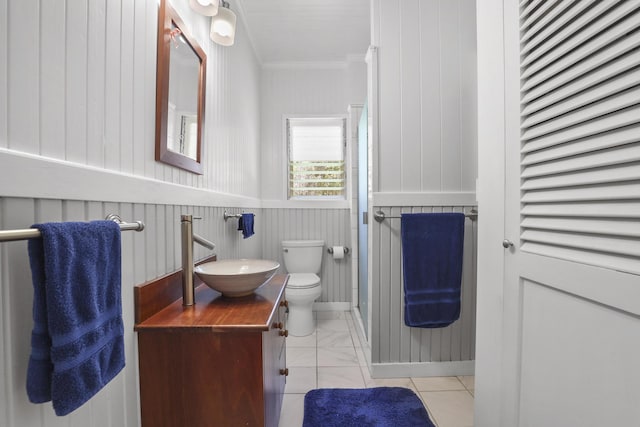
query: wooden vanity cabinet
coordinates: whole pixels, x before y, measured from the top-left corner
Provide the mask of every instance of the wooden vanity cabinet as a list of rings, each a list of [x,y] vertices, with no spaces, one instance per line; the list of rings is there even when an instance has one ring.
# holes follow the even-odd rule
[[[286,363],[286,304],[284,292],[287,276],[281,275],[274,278],[250,297],[236,298],[223,298],[215,291],[200,287],[196,295],[196,306],[183,308],[179,300],[135,327],[138,333],[141,409],[142,427],[149,427],[191,427],[278,426],[287,372]]]

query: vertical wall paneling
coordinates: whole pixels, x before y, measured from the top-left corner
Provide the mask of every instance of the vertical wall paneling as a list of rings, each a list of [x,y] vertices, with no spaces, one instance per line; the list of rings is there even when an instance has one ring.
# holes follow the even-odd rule
[[[39,63],[39,2],[28,1],[12,2],[8,10],[8,32],[11,36],[2,41],[8,44],[8,59],[7,63],[8,71],[8,147],[35,154],[39,153],[39,138],[37,125],[39,118],[39,87],[38,83]]]
[[[8,124],[8,52],[9,48],[7,42],[9,32],[8,17],[8,0],[0,0],[0,39],[6,42],[0,42],[0,148],[7,148],[8,140],[7,128]]]
[[[347,81],[366,81],[365,70],[361,67],[341,67],[334,64],[321,64],[316,66],[286,65],[278,66],[274,65],[263,68],[261,75],[261,89],[262,93],[260,105],[262,152],[264,166],[261,172],[261,195],[264,200],[286,200],[286,163],[287,159],[286,144],[283,133],[283,119],[285,115],[331,115],[346,114],[350,103],[363,103],[366,96],[365,92],[344,90]],[[349,99],[350,95],[358,99]],[[357,74],[351,76],[350,71]]]
[[[447,191],[461,191],[461,152],[460,129],[462,125],[460,115],[461,104],[460,95],[460,35],[461,31],[459,19],[460,9],[460,0],[440,1],[441,39],[447,45],[440,48],[441,68],[441,77],[440,84],[445,95],[441,97],[442,125],[442,136],[441,143],[443,147],[441,160],[442,190]],[[453,164],[457,167],[448,167]]]
[[[351,196],[350,221],[349,219],[352,256],[351,280],[352,284],[351,291],[351,300],[354,307],[358,305],[358,292],[359,281],[358,264],[357,259],[360,249],[358,245],[358,227],[360,222],[358,207],[358,186],[359,168],[362,166],[358,164],[359,156],[359,142],[358,127],[363,109],[363,104],[351,104],[349,107],[348,124],[350,144],[348,148],[351,166],[349,179],[351,191]],[[362,165],[365,169],[368,165]]]
[[[151,136],[147,139],[145,133],[145,84],[149,84],[145,71],[145,52],[147,48],[157,52],[157,47],[153,45],[146,46],[147,19],[146,18],[146,2],[142,2],[138,1],[133,3],[134,7],[134,32],[132,40],[133,46],[133,104],[133,119],[134,129],[132,145],[133,149],[133,174],[142,176],[144,175],[145,151],[145,144],[141,144],[140,141],[152,141]],[[155,84],[155,75],[153,79]]]
[[[414,176],[414,171],[421,169],[422,154],[421,156],[422,147],[421,98],[420,91],[413,85],[403,84],[400,89],[402,119],[401,136],[401,161],[402,167],[399,171],[401,175],[401,188],[405,191],[422,191],[422,176]],[[416,83],[420,82],[421,61],[422,57],[415,52],[419,51],[420,35],[420,22],[413,17],[419,16],[420,0],[403,1],[400,12],[401,30],[401,46],[400,57],[401,71],[403,78]]]
[[[120,158],[121,113],[119,108],[123,103],[121,99],[121,77],[122,63],[121,56],[121,49],[123,33],[122,22],[122,0],[106,0],[105,23],[105,73],[104,92],[105,96],[104,107],[105,114],[104,121],[104,168],[121,171]]]
[[[122,173],[133,174],[134,142],[134,116],[133,112],[134,92],[134,53],[135,39],[134,41],[135,4],[141,2],[133,2],[125,1],[121,3],[120,26],[120,53],[119,57],[120,61],[120,108],[118,108],[120,123],[120,133],[119,137],[120,145],[120,150],[119,169]],[[107,162],[106,167],[110,167],[112,162]],[[109,19],[109,24],[113,21]]]
[[[88,118],[87,114],[88,78],[87,72],[88,56],[88,2],[81,0],[66,0],[66,57],[65,69],[66,73],[65,90],[65,105],[66,109],[65,120],[65,160],[81,164],[87,164],[87,124]]]
[[[105,95],[106,65],[105,56],[106,34],[106,9],[105,0],[95,0],[88,3],[87,60],[87,117],[92,119],[87,121],[87,140],[95,142],[87,145],[87,164],[97,167],[104,167],[105,102]]]
[[[374,30],[379,48],[378,90],[380,107],[378,121],[379,138],[377,150],[377,192],[400,192],[469,191],[475,189],[477,148],[476,143],[475,8],[474,0],[450,0],[407,1],[373,1]]]
[[[66,53],[65,36],[66,8],[60,7],[54,2],[40,2],[41,11],[40,20],[40,66],[38,83],[40,88],[40,132],[41,138],[39,155],[56,157],[65,150],[65,59]]]
[[[145,20],[144,43],[145,49],[142,51],[137,51],[135,56],[140,56],[143,61],[142,67],[144,71],[145,79],[143,86],[143,102],[144,108],[142,122],[144,126],[145,141],[155,140],[155,115],[156,83],[155,78],[148,78],[156,76],[157,56],[157,29],[158,3],[153,1],[146,1],[144,14]],[[144,176],[152,178],[163,179],[157,171],[170,167],[155,161],[155,144],[144,144],[143,166]],[[139,84],[138,79],[135,84]]]
[[[477,109],[477,59],[476,36],[476,2],[462,0],[459,8],[460,48],[460,114],[461,174],[461,191],[476,191],[476,185],[475,181],[478,176]]]
[[[0,364],[0,422],[4,425],[9,425],[9,409],[11,406],[8,402],[10,394],[8,389],[9,381],[7,376],[9,371],[6,369],[5,364]],[[5,328],[8,323],[5,319],[8,313],[4,310],[0,314],[0,342],[5,342]],[[0,287],[0,307],[5,307],[5,302],[9,298],[5,295],[8,293],[8,288]],[[3,345],[2,349],[0,349],[0,359],[5,360],[10,360],[7,351],[7,346]],[[0,246],[0,266],[6,264],[5,256],[6,252],[3,246]],[[2,199],[0,199],[0,230],[3,226],[4,206]],[[5,269],[0,268],[0,283],[6,283],[7,279],[5,276]]]
[[[442,121],[441,100],[442,89],[439,84],[433,84],[441,81],[440,53],[441,38],[440,29],[440,2],[434,1],[425,2],[421,1],[419,5],[419,19],[422,24],[420,28],[419,51],[421,60],[420,64],[421,70],[419,81],[421,101],[422,144],[422,166],[420,171],[422,191],[440,191],[442,187],[442,180],[440,166],[441,155],[443,147],[441,146],[442,134],[441,119]]]
[[[402,42],[400,29],[402,24],[400,14],[403,2],[397,1],[380,1],[380,15],[384,20],[384,25],[380,25],[379,70],[379,140],[378,155],[380,160],[378,164],[378,191],[396,191],[402,189],[402,152],[404,148],[402,138],[402,115],[401,92],[402,76],[401,62]]]
[[[6,35],[0,42],[0,146],[18,153],[27,153],[124,174],[223,193],[256,198],[260,197],[260,66],[246,38],[243,23],[238,21],[238,40],[233,49],[226,49],[209,42],[209,19],[193,12],[182,2],[175,2],[188,25],[207,53],[208,71],[205,119],[204,176],[198,176],[155,161],[155,93],[157,18],[158,2],[154,0],[130,2],[98,0],[94,2],[55,0],[44,2],[8,2],[4,0],[0,4],[0,22]],[[341,84],[333,94],[344,92]]]
[[[135,265],[139,259],[134,249],[134,239],[141,237],[141,233],[133,232],[122,233],[121,237],[122,243],[122,289],[129,289],[133,284],[137,284],[135,277]],[[112,398],[114,404],[122,408],[123,426],[133,427],[138,425],[138,399],[129,399],[128,393],[113,393]],[[125,331],[125,359],[128,365],[137,366],[137,343],[135,335],[129,327]],[[104,213],[109,214],[113,212],[118,212],[124,220],[137,220],[134,211],[133,205],[126,203],[118,203],[116,208],[106,208]],[[138,378],[137,369],[126,369],[122,376],[123,390],[137,390]],[[134,303],[133,298],[123,298],[122,302],[123,310],[123,321],[125,325],[134,325]],[[166,271],[174,271],[175,268]]]
[[[323,240],[325,244],[320,275],[322,286],[322,294],[316,302],[351,302],[351,272],[352,254],[347,255],[343,260],[334,260],[326,249],[331,246],[350,246],[349,211],[345,209],[280,209],[262,209],[264,218],[255,218],[260,220],[259,227],[256,232],[264,233],[262,252],[264,258],[275,260],[281,264],[280,271],[285,272],[281,243],[284,240]]]
[[[216,251],[220,258],[257,258],[261,256],[264,234],[261,210],[255,210],[257,235],[245,240],[237,230],[237,221],[223,222],[222,215],[225,208],[205,206],[179,206],[72,200],[13,198],[0,198],[0,228],[7,229],[26,228],[37,222],[62,221],[85,221],[105,218],[108,213],[116,213],[126,220],[143,220],[147,226],[142,233],[128,231],[122,233],[122,296],[126,365],[125,369],[91,400],[67,417],[55,417],[50,403],[39,405],[29,403],[25,391],[27,364],[30,352],[33,292],[26,241],[6,242],[0,246],[0,337],[3,343],[0,353],[0,370],[2,406],[0,417],[3,426],[14,427],[26,425],[37,427],[58,426],[83,427],[89,425],[116,427],[138,425],[138,404],[136,339],[134,334],[133,289],[135,285],[172,271],[180,267],[178,258],[180,254],[179,241],[179,213],[190,213],[203,217],[194,226],[195,231],[217,244]],[[196,244],[195,258],[200,259],[212,253]],[[239,208],[230,207],[230,211],[240,212]]]
[[[434,329],[411,328],[404,325],[404,303],[400,229],[400,219],[388,218],[380,223],[374,222],[374,242],[372,290],[373,300],[373,318],[372,363],[413,363],[473,360],[475,355],[475,304],[476,282],[476,222],[466,219],[465,226],[462,291],[462,308],[460,318],[449,327]],[[473,206],[441,206],[405,207],[375,207],[385,212],[387,216],[399,216],[403,213],[440,212],[468,212]]]
[[[472,207],[477,171],[476,53],[475,4],[474,0],[429,0],[425,1],[377,0],[372,2],[372,39],[377,48],[377,76],[369,90],[377,95],[370,105],[380,105],[372,123],[373,203],[389,215],[398,216],[404,212],[446,212],[468,210]],[[447,328],[437,329],[408,328],[404,325],[400,228],[400,219],[390,219],[371,225],[371,341],[371,360],[374,365],[390,364],[386,373],[390,373],[395,363],[420,364],[434,362],[458,362],[473,361],[475,354],[475,296],[476,224],[466,220],[466,228],[463,276],[463,311],[460,319]],[[466,370],[471,364],[463,363],[446,366],[459,366]],[[378,198],[388,200],[384,203],[376,202]]]
[[[305,65],[293,64],[270,64],[261,70],[261,106],[260,111],[263,166],[260,173],[261,197],[266,200],[283,200],[282,207],[265,209],[265,246],[263,250],[264,257],[277,260],[282,264],[280,241],[287,239],[323,239],[327,246],[340,245],[351,246],[351,224],[348,209],[306,209],[286,208],[286,145],[283,133],[283,117],[288,114],[330,115],[345,114],[351,102],[362,103],[366,95],[363,90],[366,76],[364,67],[350,66],[341,67],[334,64]],[[352,300],[352,255],[336,262],[325,250],[321,275],[323,289],[319,302],[348,302]],[[359,88],[346,90],[347,82],[363,82]],[[346,185],[354,185],[351,181]]]
[[[261,258],[266,229],[261,209],[252,209],[256,214],[256,235],[245,241],[237,230],[237,221],[223,222],[222,215],[225,209],[237,212],[259,204],[260,188],[260,70],[250,45],[240,37],[233,49],[224,49],[209,42],[208,21],[181,3],[179,10],[208,55],[208,71],[204,159],[205,175],[201,177],[155,162],[155,98],[157,1],[79,0],[15,1],[0,0],[0,71],[0,148],[7,149],[3,161],[29,154],[45,157],[27,157],[36,171],[52,168],[61,185],[41,182],[47,196],[29,194],[40,191],[27,167],[0,181],[0,196],[0,226],[4,229],[25,228],[36,222],[103,219],[107,213],[119,213],[124,220],[143,220],[147,225],[144,233],[126,232],[122,234],[122,275],[126,368],[89,402],[66,417],[55,417],[50,404],[36,405],[29,403],[24,389],[30,348],[32,289],[26,241],[0,243],[0,388],[0,425],[11,427],[27,425],[36,427],[139,426],[137,354],[133,322],[133,286],[180,268],[180,213],[193,213],[204,218],[193,226],[197,233],[216,243],[219,258]],[[197,205],[177,204],[167,194],[183,193],[172,184],[204,190],[193,199]],[[242,209],[221,205],[220,200],[237,200],[244,202]],[[196,244],[195,257],[199,259],[212,253]],[[122,179],[143,190],[129,190],[128,186],[115,183]],[[245,30],[241,21],[237,22],[239,35]],[[77,180],[69,176],[77,169]],[[140,199],[129,196],[140,191]]]

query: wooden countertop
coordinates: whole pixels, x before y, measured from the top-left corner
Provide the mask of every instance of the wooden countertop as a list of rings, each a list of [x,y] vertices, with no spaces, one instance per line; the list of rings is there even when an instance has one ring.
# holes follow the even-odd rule
[[[252,295],[236,298],[221,297],[222,295],[203,284],[196,289],[195,305],[188,307],[182,306],[182,299],[179,299],[135,326],[136,331],[141,332],[161,329],[165,331],[169,329],[182,330],[186,328],[196,331],[208,332],[215,331],[222,332],[241,329],[249,331],[265,331],[269,329],[278,308],[276,304],[284,291],[288,275],[280,274],[275,276]]]

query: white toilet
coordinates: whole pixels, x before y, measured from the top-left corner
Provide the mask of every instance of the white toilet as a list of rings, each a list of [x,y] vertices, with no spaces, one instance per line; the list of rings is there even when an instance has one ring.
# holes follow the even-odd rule
[[[321,294],[321,285],[319,276],[317,275],[320,271],[323,252],[324,242],[320,240],[290,240],[282,241],[284,264],[289,275],[289,279],[286,288],[286,298],[289,304],[289,315],[287,325],[287,329],[292,336],[307,336],[314,332],[315,326],[312,307],[314,302]]]

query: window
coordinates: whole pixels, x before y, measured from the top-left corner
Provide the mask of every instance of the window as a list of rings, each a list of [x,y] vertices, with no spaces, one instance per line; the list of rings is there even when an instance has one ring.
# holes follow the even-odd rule
[[[288,199],[313,198],[320,198],[345,199],[345,118],[287,118],[286,122],[288,149]]]

